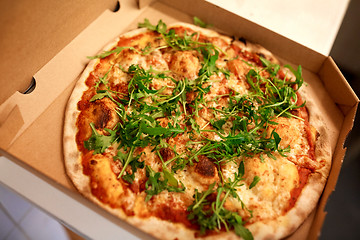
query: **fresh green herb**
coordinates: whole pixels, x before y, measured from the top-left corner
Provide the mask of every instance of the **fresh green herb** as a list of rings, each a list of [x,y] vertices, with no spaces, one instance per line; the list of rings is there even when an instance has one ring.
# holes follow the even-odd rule
[[[143,161],[139,161],[141,154],[134,156],[133,155],[133,149],[134,151],[133,147],[127,154],[125,154],[120,151],[118,151],[116,156],[114,156],[114,160],[118,160],[122,163],[123,167],[123,168],[118,177],[123,179],[131,184],[132,184],[135,178],[135,174],[137,170],[137,169],[141,169],[144,168],[145,164]],[[128,165],[132,166],[131,167],[131,173],[129,174],[123,175],[125,172],[125,170]]]
[[[176,50],[199,50],[200,47],[204,47],[213,48],[214,50],[215,46],[214,45],[210,43],[206,43],[198,41],[198,36],[200,36],[196,32],[190,35],[189,35],[185,32],[183,36],[177,35],[174,29],[172,29],[168,30],[166,24],[161,20],[159,21],[157,25],[152,25],[148,19],[144,19],[144,23],[139,23],[138,26],[140,27],[144,27],[150,30],[157,32],[162,35],[163,38],[166,42],[168,46]]]
[[[134,51],[138,51],[135,48],[131,47],[116,47],[115,49],[107,51],[105,51],[102,53],[98,55],[92,56],[87,57],[90,59],[94,59],[99,58],[101,59],[111,55],[112,54],[118,54],[125,49],[129,49]]]
[[[199,148],[189,148],[188,156],[187,158],[183,158],[179,157],[175,162],[175,163],[172,167],[172,171],[177,172],[175,171],[182,170],[188,165],[191,165],[191,167],[194,163],[199,161],[198,157],[202,155],[204,155],[206,156],[213,152],[215,147],[213,146],[215,145],[211,145],[211,142],[207,142],[206,144]]]
[[[225,123],[226,123],[226,119],[223,118],[218,120],[211,119],[210,122],[213,127],[221,133],[224,133],[224,130],[222,128]]]
[[[90,103],[91,102],[98,100],[99,100],[105,97],[112,98],[112,94],[107,90],[97,90],[97,94],[96,94],[90,99]]]
[[[103,77],[99,77],[99,81],[97,83],[96,81],[95,88],[96,89],[98,89],[100,85],[100,84],[107,85],[108,83],[108,75],[112,69],[113,68],[113,64],[108,71],[107,71]]]
[[[255,176],[253,179],[253,180],[249,186],[249,189],[251,189],[256,186],[257,183],[261,180],[259,176]]]
[[[203,28],[207,28],[212,27],[212,24],[208,24],[203,21],[199,18],[195,16],[194,15],[193,20],[194,24]]]
[[[92,134],[90,138],[88,140],[84,141],[84,147],[89,150],[94,150],[94,154],[103,153],[108,147],[112,145],[112,144],[117,138],[116,129],[114,130],[109,129],[105,128],[103,129],[109,133],[109,135],[103,135],[98,133],[94,125],[94,123],[90,123],[90,126],[92,130]]]
[[[256,92],[253,96],[254,100],[262,104],[258,111],[260,112],[267,108],[271,108],[271,109],[277,117],[281,116],[290,117],[298,117],[292,114],[291,115],[291,111],[302,107],[306,104],[304,102],[301,106],[297,105],[297,95],[296,93],[303,83],[303,79],[301,76],[301,69],[300,65],[296,72],[291,66],[287,66],[294,74],[296,77],[295,81],[291,81],[287,79],[280,79],[275,76],[279,69],[279,65],[271,63],[264,58],[260,58],[265,67],[262,71],[267,70],[270,74],[270,78],[266,78],[261,75],[259,70],[251,69],[246,75],[248,82],[252,88]]]
[[[174,186],[172,187],[177,187],[178,185],[178,181],[175,177],[171,171],[169,171],[165,163],[164,162],[162,157],[158,150],[156,152],[160,159],[163,165],[162,167],[163,169],[162,171],[164,175],[164,179],[167,180],[168,180],[169,185]]]
[[[167,29],[167,25],[161,20],[159,20],[158,24],[156,26],[152,25],[148,19],[144,19],[144,23],[139,23],[138,26],[140,28],[146,28],[152,31],[154,31],[158,32],[162,34],[166,34]]]
[[[243,180],[244,169],[242,164],[240,164],[238,171],[235,175],[234,181],[229,180],[229,181],[219,185],[215,191],[215,182],[209,186],[208,190],[200,193],[197,189],[195,191],[193,204],[188,207],[189,214],[188,219],[193,222],[198,224],[200,227],[200,233],[204,235],[207,230],[213,230],[220,231],[223,227],[228,231],[232,228],[234,228],[236,234],[245,239],[254,239],[250,231],[244,227],[244,223],[241,217],[238,213],[227,210],[224,206],[226,200],[230,197],[237,199],[244,205],[241,200],[236,191],[236,188],[242,185],[241,181]],[[216,194],[216,201],[209,201],[209,196],[215,194]]]
[[[298,70],[293,69],[293,67],[289,65],[285,65],[285,67],[289,69],[295,76],[296,80],[295,78],[295,84],[297,85],[296,87],[296,91],[300,89],[300,88],[304,83],[304,81],[302,75],[302,68],[300,64],[297,69]]]
[[[106,97],[110,98],[113,102],[120,106],[123,106],[112,96],[115,95],[119,95],[117,94],[124,95],[122,94],[117,92],[110,89],[110,88],[108,85],[108,75],[111,71],[114,66],[115,65],[112,65],[109,70],[105,73],[103,77],[99,77],[99,81],[96,82],[94,86],[96,93],[90,100],[90,102],[91,102],[102,99],[102,98]],[[100,90],[99,88],[102,83],[105,88],[104,90]]]
[[[123,167],[121,171],[118,176],[118,178],[119,178],[123,177],[123,173],[124,174],[127,167],[133,160],[137,161],[137,160],[133,155],[135,147],[133,146],[132,146],[126,155],[125,155],[119,151],[118,152],[114,159],[115,160],[117,159],[121,161],[123,165]],[[128,181],[129,179],[127,178],[126,180]],[[132,177],[131,178],[132,180]]]
[[[165,174],[170,174],[167,172],[168,173],[160,172],[156,172],[148,165],[146,165],[146,172],[148,179],[145,184],[145,186],[147,195],[145,199],[146,202],[150,200],[154,195],[157,195],[163,191],[168,190],[166,191],[173,192],[184,192],[185,188],[183,184],[181,182],[182,186],[181,187],[175,186],[169,183],[168,175],[164,177]],[[165,180],[160,180],[163,178]]]
[[[185,132],[178,124],[173,126],[169,123],[167,128],[162,127],[158,121],[148,115],[134,111],[131,114],[121,115],[121,118],[127,120],[121,124],[118,131],[119,135],[120,146],[129,147],[136,147],[157,146],[160,142],[160,140],[166,138],[175,136],[180,133]]]
[[[246,79],[250,86],[250,94],[242,95],[235,92],[224,95],[228,102],[227,107],[217,108],[209,108],[214,114],[209,123],[210,128],[200,127],[195,119],[199,118],[202,109],[211,101],[217,102],[218,98],[210,100],[205,97],[211,90],[212,83],[211,76],[216,75],[227,78],[231,75],[227,69],[219,68],[216,63],[221,55],[226,54],[210,42],[202,42],[198,33],[187,33],[177,34],[174,29],[168,29],[166,24],[161,20],[154,26],[146,19],[139,26],[157,32],[166,44],[155,48],[149,44],[139,50],[132,47],[118,47],[91,58],[104,58],[113,54],[118,54],[126,48],[142,55],[150,54],[154,49],[171,48],[177,51],[196,50],[201,57],[201,66],[196,79],[175,79],[166,71],[157,71],[152,68],[144,69],[138,65],[130,65],[127,70],[119,68],[131,77],[128,86],[128,94],[121,94],[111,89],[109,83],[113,66],[95,83],[96,94],[89,101],[96,101],[107,97],[117,104],[116,111],[120,120],[114,129],[105,129],[106,135],[99,134],[92,122],[92,136],[83,144],[87,149],[94,150],[94,154],[103,152],[114,143],[118,143],[118,153],[113,159],[122,163],[122,169],[118,177],[132,184],[137,170],[146,167],[146,202],[163,191],[176,192],[184,192],[185,186],[175,178],[176,172],[194,164],[199,161],[199,156],[206,156],[219,166],[224,163],[258,155],[263,163],[265,155],[276,160],[274,152],[284,156],[290,151],[290,147],[283,148],[280,146],[281,138],[275,130],[270,131],[269,125],[276,125],[276,117],[295,117],[292,111],[305,105],[297,106],[297,92],[303,83],[301,66],[295,70],[290,66],[285,66],[294,74],[296,79],[278,79],[280,66],[260,57],[263,68],[256,67],[247,62],[251,69],[246,75]],[[210,185],[205,192],[195,191],[193,204],[188,207],[188,219],[199,225],[202,234],[209,230],[234,229],[235,233],[245,239],[252,239],[252,234],[244,227],[245,223],[240,215],[225,208],[225,202],[230,198],[238,199],[245,210],[252,214],[242,201],[236,190],[243,185],[245,168],[242,160],[233,179],[224,179],[220,166],[218,170],[221,181]],[[140,154],[135,153],[137,148],[149,146],[158,155],[162,163],[162,170],[157,172],[140,160]],[[166,143],[167,139],[175,137],[180,134],[188,134],[190,139],[187,143],[184,152],[178,153],[175,146],[170,146]],[[172,147],[175,156],[165,163],[158,150],[164,147]],[[171,86],[165,86],[159,89],[153,87],[154,78],[171,81]],[[206,132],[213,132],[219,137],[216,141],[206,137]],[[252,189],[261,179],[256,175],[248,187]],[[203,27],[207,25],[197,18],[193,21]],[[159,118],[166,118],[167,124],[160,124]],[[188,93],[194,95],[190,101],[187,97]]]
[[[153,97],[160,93],[163,89],[157,90],[150,89],[150,85],[154,79],[158,78],[161,79],[170,78],[163,74],[164,73],[156,74],[150,67],[150,70],[146,70],[142,69],[139,65],[131,65],[129,68],[127,73],[131,75],[132,77],[128,85],[128,90],[130,98],[128,102],[129,107],[130,106],[133,100],[137,101],[141,99],[145,99],[148,97]]]

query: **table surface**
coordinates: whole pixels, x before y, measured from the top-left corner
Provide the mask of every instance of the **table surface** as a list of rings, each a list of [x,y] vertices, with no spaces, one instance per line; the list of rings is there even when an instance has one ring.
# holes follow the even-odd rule
[[[325,55],[328,55],[334,42],[350,0],[295,0],[291,1],[279,0],[259,0],[255,1],[249,0],[229,0],[225,1],[217,0],[208,0],[216,5],[250,20]],[[21,195],[25,198],[51,215],[59,221],[82,236],[93,239],[110,239],[114,236],[121,236],[126,239],[144,239],[145,236],[140,233],[132,234],[136,231],[129,231],[129,226],[122,226],[106,217],[102,214],[78,202],[71,196],[20,165],[17,164],[4,157],[0,157],[0,182]],[[96,221],[84,221],[84,219],[96,219]],[[64,206],[59,208],[59,203]]]

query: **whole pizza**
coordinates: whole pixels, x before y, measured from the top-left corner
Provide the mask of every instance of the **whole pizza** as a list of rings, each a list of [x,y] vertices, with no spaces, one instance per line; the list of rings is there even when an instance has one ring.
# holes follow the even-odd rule
[[[270,52],[256,44],[222,35],[214,31],[189,24],[179,23],[168,26],[160,20],[155,26],[146,19],[137,29],[123,34],[98,55],[94,56],[78,81],[68,102],[64,127],[64,154],[67,173],[79,192],[110,212],[159,239],[277,239],[286,237],[298,228],[316,206],[325,184],[331,164],[331,157],[326,133],[321,131],[321,115],[317,113],[315,104],[307,104],[313,100],[301,92],[304,84],[301,67],[282,66]]]

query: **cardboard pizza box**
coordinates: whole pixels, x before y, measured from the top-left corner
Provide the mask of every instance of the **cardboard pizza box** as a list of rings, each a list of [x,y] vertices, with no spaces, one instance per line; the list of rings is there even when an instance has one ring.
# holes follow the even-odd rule
[[[26,4],[22,6],[27,8],[36,16],[32,25],[24,26],[24,19],[18,20],[19,26],[8,26],[8,28],[24,28],[24,39],[5,38],[4,56],[24,67],[4,65],[2,70],[8,78],[9,85],[3,82],[0,91],[0,153],[15,162],[37,174],[44,180],[54,185],[77,201],[98,210],[96,206],[81,198],[66,175],[63,160],[62,135],[65,107],[76,81],[88,62],[87,56],[94,55],[121,33],[137,27],[137,23],[147,18],[154,24],[160,19],[168,23],[180,21],[191,23],[194,15],[208,23],[212,23],[215,29],[231,36],[241,37],[260,44],[271,51],[284,63],[303,66],[304,80],[319,92],[314,93],[318,102],[326,102],[326,107],[321,110],[332,118],[326,123],[332,131],[333,164],[327,184],[317,207],[305,222],[289,239],[316,239],[320,232],[326,214],[324,210],[328,198],[335,187],[345,152],[343,145],[347,135],[351,129],[359,100],[341,73],[331,57],[325,56],[265,28],[202,0],[185,0],[181,1],[171,0],[145,1],[125,0],[117,4],[116,0],[98,1],[87,0],[65,5],[43,0],[34,5]],[[32,78],[34,83],[26,95],[15,90],[22,89],[26,90]],[[44,14],[50,8],[60,9],[58,14]],[[6,7],[16,11],[11,1],[5,1]],[[13,45],[22,50],[14,54]],[[48,29],[55,28],[54,32]]]

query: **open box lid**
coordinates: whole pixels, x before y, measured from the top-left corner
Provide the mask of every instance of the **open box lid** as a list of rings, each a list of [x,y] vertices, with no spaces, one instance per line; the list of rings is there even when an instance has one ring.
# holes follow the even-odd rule
[[[9,96],[0,105],[0,149],[3,154],[30,167],[47,179],[75,192],[75,190],[65,174],[62,155],[62,127],[66,102],[78,77],[81,73],[88,61],[87,56],[95,55],[107,43],[123,32],[136,27],[137,22],[143,20],[146,16],[152,22],[156,22],[160,17],[167,22],[181,21],[192,22],[192,16],[197,16],[225,32],[248,39],[261,44],[286,61],[295,64],[301,64],[305,69],[306,76],[321,80],[329,95],[323,96],[325,101],[334,101],[333,108],[328,110],[334,117],[334,124],[339,128],[339,137],[334,146],[334,165],[330,175],[328,184],[321,199],[318,211],[313,213],[312,217],[317,216],[313,224],[311,219],[306,222],[293,238],[307,236],[311,227],[310,236],[315,237],[319,232],[325,215],[323,210],[329,195],[334,188],[344,155],[343,142],[351,128],[357,105],[358,99],[345,80],[331,58],[319,54],[305,47],[249,21],[201,0],[179,1],[157,1],[147,5],[149,1],[140,1],[140,10],[136,1],[122,1],[117,12],[109,10],[115,4],[110,1],[108,6],[100,4],[103,12],[97,19],[90,24],[97,12],[83,18],[89,26],[79,34],[81,27],[74,28],[70,27],[78,20],[65,9],[63,15],[54,16],[55,22],[69,18],[73,20],[67,26],[63,34],[70,38],[60,41],[55,41],[63,33],[47,34],[32,37],[29,41],[34,43],[40,39],[50,39],[55,46],[51,52],[45,54],[28,50],[38,60],[29,65],[26,74],[17,73],[13,81],[28,81],[28,75],[39,68],[44,61],[48,63],[35,74],[36,88],[32,93],[26,95],[16,92],[10,95],[8,88],[1,88],[0,96]],[[94,13],[99,6],[95,4],[90,7]],[[81,6],[76,7],[81,10],[90,3],[85,3]],[[72,37],[73,39],[65,48],[61,49]],[[55,57],[48,61],[56,53]]]
[[[31,82],[32,76],[84,29],[102,13],[105,9],[116,10],[118,6],[118,0],[106,0],[100,1],[92,0],[72,1],[65,4],[63,2],[40,0],[33,2],[21,0],[15,2],[10,0],[5,0],[0,2],[0,29],[1,33],[0,46],[1,53],[0,56],[2,77],[0,80],[2,88],[0,99],[0,105],[16,91],[25,92],[28,88]]]

